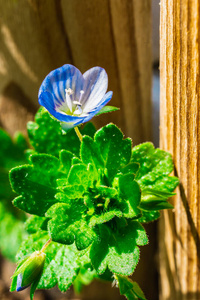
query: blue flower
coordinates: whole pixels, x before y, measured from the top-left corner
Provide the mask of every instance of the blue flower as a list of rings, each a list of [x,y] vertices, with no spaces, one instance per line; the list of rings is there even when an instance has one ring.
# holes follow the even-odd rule
[[[47,109],[53,116],[64,124],[63,128],[66,129],[71,128],[88,121],[101,110],[101,108],[107,104],[112,97],[112,92],[110,91],[106,93],[108,85],[108,77],[106,71],[100,67],[94,67],[90,69],[83,74],[75,67],[69,64],[67,64],[49,73],[44,80],[39,90],[39,103]]]

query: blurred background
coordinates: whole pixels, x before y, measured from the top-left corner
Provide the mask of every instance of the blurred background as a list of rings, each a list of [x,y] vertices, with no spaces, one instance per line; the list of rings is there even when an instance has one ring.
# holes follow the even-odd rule
[[[39,107],[37,97],[39,87],[44,78],[50,71],[67,63],[73,64],[83,72],[94,66],[101,66],[107,70],[109,81],[109,89],[114,92],[113,98],[110,104],[121,108],[119,112],[101,116],[94,119],[97,128],[110,122],[117,124],[127,136],[131,137],[134,145],[146,141],[153,141],[156,147],[159,143],[159,0],[19,0],[0,0],[0,126],[12,135],[18,130],[26,134],[26,122],[34,119],[35,113]],[[140,284],[149,300],[158,300],[158,285],[159,281],[157,251],[157,223],[145,226],[150,237],[150,244],[141,249],[141,259],[133,278]],[[75,296],[71,288],[66,294],[59,293],[55,287],[52,291],[37,292],[34,299],[86,299],[91,300],[122,299],[116,289],[102,283],[95,282],[90,286],[85,288],[81,296]],[[0,299],[29,299],[28,290],[21,293],[9,293],[10,278],[16,266],[3,255],[0,261]]]

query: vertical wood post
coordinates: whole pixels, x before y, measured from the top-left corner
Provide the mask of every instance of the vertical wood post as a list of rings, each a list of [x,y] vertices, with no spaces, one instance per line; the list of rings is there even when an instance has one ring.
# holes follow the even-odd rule
[[[177,194],[174,198],[174,210],[170,212],[165,212],[160,224],[160,279],[161,285],[160,300],[180,299],[189,300],[189,299],[196,300],[200,299],[200,267],[199,263],[200,251],[200,242],[199,238],[200,230],[200,100],[200,79],[199,75],[200,67],[200,0],[161,0],[160,50],[161,94],[160,132],[161,148],[168,151],[173,155],[175,166],[175,174],[180,178],[180,184],[177,190]]]

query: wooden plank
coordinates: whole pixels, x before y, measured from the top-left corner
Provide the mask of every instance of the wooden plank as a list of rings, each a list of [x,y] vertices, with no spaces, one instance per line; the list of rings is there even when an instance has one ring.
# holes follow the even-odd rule
[[[161,50],[160,57],[161,61],[160,65],[161,77],[161,99],[160,132],[161,146],[163,149],[171,152],[174,158],[176,173],[179,177],[181,182],[174,200],[174,210],[171,212],[165,212],[160,224],[160,258],[161,290],[160,299],[164,300],[175,299],[200,299],[200,286],[199,279],[200,271],[199,267],[200,239],[199,241],[200,227],[199,215],[200,209],[199,201],[200,189],[200,120],[199,85],[200,25],[199,21],[200,15],[200,0],[191,1],[183,0],[162,0],[161,5]]]
[[[109,0],[97,1],[62,0],[62,9],[64,16],[65,29],[69,38],[75,64],[84,70],[89,66],[100,65],[107,70],[109,77],[109,88],[114,91],[113,103],[121,108],[121,112],[111,116],[112,121],[122,127],[126,134],[134,138],[134,143],[138,143],[145,139],[150,139],[151,135],[151,118],[149,112],[151,109],[151,103],[150,99],[151,91],[151,19],[150,15],[151,9],[151,0],[146,0],[141,2],[135,1]],[[106,124],[107,118],[104,120],[97,121],[99,125]],[[141,20],[145,21],[142,25]]]

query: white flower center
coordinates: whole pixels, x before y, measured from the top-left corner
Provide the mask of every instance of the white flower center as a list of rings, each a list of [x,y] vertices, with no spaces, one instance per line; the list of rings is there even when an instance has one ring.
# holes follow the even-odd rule
[[[70,111],[70,114],[73,115],[81,115],[83,111],[81,107],[82,105],[81,100],[84,93],[84,91],[82,90],[80,91],[80,95],[78,99],[72,100],[72,97],[71,97],[74,93],[74,91],[70,88],[66,89],[65,90],[65,97],[67,105]]]
[[[66,89],[65,88],[65,93],[70,96],[71,95],[75,92],[70,88]]]

